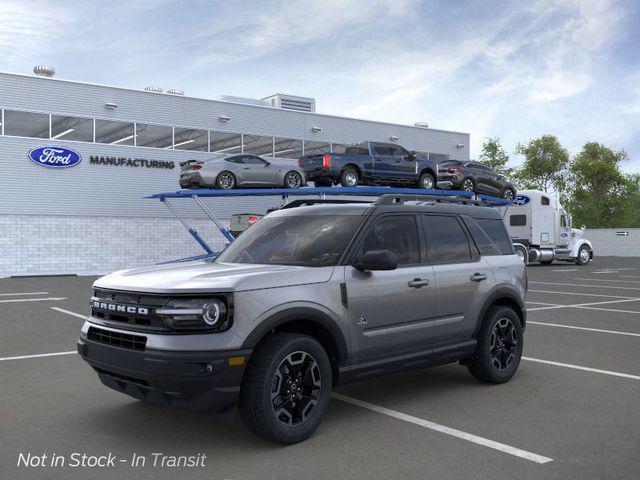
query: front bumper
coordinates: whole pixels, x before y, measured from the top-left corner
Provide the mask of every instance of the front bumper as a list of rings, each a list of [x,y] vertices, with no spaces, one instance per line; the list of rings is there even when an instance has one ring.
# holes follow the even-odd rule
[[[82,358],[94,368],[103,384],[113,389],[139,399],[180,410],[201,413],[222,414],[233,410],[238,400],[242,378],[251,350],[204,351],[190,352],[155,350],[140,351],[103,344],[81,337],[77,343],[77,349]],[[245,357],[242,365],[230,365],[229,357]]]

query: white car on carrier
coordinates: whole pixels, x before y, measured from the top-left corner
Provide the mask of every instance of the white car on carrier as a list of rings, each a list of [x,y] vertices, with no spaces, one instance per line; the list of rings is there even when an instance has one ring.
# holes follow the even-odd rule
[[[507,207],[503,214],[504,220],[518,254],[522,256],[525,263],[539,262],[543,264],[551,264],[554,260],[574,262],[579,265],[585,265],[593,259],[593,248],[591,242],[583,237],[585,226],[580,229],[572,228],[571,221],[571,216],[567,213],[558,200],[549,194],[538,190],[520,190],[512,206]]]

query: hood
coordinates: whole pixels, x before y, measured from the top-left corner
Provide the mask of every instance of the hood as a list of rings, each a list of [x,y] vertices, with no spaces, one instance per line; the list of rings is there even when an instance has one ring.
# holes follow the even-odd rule
[[[195,261],[186,263],[161,265],[118,271],[100,278],[94,283],[94,287],[98,288],[151,293],[199,293],[240,291],[282,287],[327,282],[332,275],[333,267],[309,267],[274,265],[238,264],[213,263],[202,261]]]

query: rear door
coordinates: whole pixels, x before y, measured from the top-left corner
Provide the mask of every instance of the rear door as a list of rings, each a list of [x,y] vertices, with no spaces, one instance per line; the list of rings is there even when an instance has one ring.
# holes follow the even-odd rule
[[[418,218],[413,214],[398,213],[379,216],[364,230],[357,244],[354,258],[358,259],[366,250],[389,249],[397,255],[399,262],[398,268],[391,271],[362,272],[350,266],[344,267],[348,300],[349,324],[354,362],[358,363],[385,359],[394,356],[425,350],[429,345],[433,327],[431,321],[436,315],[435,281],[433,268],[426,264],[424,241],[419,237]]]
[[[472,337],[477,321],[477,314],[493,280],[492,271],[489,265],[481,258],[477,249],[461,220],[456,215],[424,215],[420,216],[427,234],[429,259],[433,266],[436,282],[436,315],[443,325],[438,332],[440,342],[444,343]]]
[[[376,179],[388,180],[394,178],[394,167],[396,160],[393,154],[393,151],[388,144],[371,143],[371,152],[374,162],[374,175]]]

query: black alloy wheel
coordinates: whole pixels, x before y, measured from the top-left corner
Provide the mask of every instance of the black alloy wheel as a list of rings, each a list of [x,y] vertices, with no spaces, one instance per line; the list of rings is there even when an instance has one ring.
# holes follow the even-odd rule
[[[318,404],[322,379],[318,363],[312,355],[303,351],[296,351],[284,358],[278,367],[274,375],[271,394],[273,411],[277,419],[287,425],[297,425],[306,421]]]
[[[514,193],[513,189],[512,189],[509,187],[508,187],[504,190],[503,195],[503,197],[504,199],[513,201],[515,196]]]
[[[494,324],[491,337],[490,351],[492,363],[497,370],[507,370],[515,358],[518,351],[518,340],[515,326],[510,318],[503,317]]]

